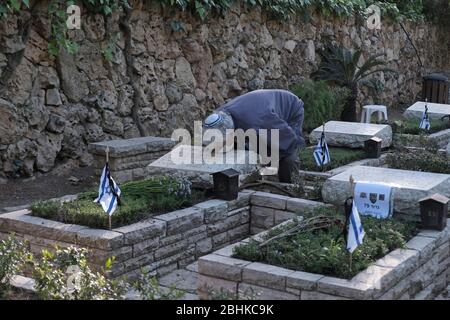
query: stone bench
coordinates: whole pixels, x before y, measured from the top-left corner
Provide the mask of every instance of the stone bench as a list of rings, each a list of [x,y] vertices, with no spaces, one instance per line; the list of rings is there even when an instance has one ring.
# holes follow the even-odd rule
[[[94,157],[94,166],[96,174],[100,175],[105,164],[106,158],[105,150],[109,146],[109,164],[112,176],[118,182],[123,182],[145,178],[148,173],[146,168],[150,163],[164,155],[172,149],[176,142],[168,138],[148,136],[146,137],[118,140],[113,140],[94,143],[89,144],[88,150]]]

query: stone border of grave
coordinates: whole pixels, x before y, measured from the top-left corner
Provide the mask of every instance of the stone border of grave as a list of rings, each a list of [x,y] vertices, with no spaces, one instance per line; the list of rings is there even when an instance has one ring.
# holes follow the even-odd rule
[[[162,275],[190,264],[201,256],[274,226],[293,217],[325,204],[319,202],[248,190],[242,190],[236,200],[231,201],[217,200],[209,200],[184,209],[156,216],[140,222],[111,230],[94,229],[79,225],[67,224],[30,215],[29,209],[0,214],[0,239],[14,233],[17,238],[28,242],[31,253],[38,254],[44,249],[53,249],[55,245],[65,247],[73,245],[87,247],[90,251],[90,260],[93,266],[99,268],[104,264],[108,257],[116,256],[115,262],[108,276],[115,277],[123,275],[132,279],[139,275],[141,268]]]
[[[188,208],[156,216],[140,222],[111,230],[95,229],[79,225],[67,224],[30,215],[30,211],[26,209],[7,213],[0,215],[0,238],[4,238],[13,233],[19,239],[28,242],[31,253],[38,254],[44,249],[53,249],[55,245],[65,247],[73,245],[85,247],[90,250],[90,261],[94,267],[101,267],[109,257],[115,256],[116,260],[108,276],[113,277],[124,275],[130,278],[136,277],[139,273],[142,266],[147,271],[154,272],[161,275],[190,264],[200,256],[206,254],[231,243],[247,237],[250,231],[250,196],[254,191],[244,191],[239,193],[239,197],[234,201],[210,200],[200,203]]]
[[[198,292],[200,298],[208,299],[218,292],[224,292],[242,299],[248,298],[249,294],[257,299],[292,300],[341,300],[349,299],[364,300],[431,299],[441,292],[450,282],[450,219],[448,219],[447,228],[442,231],[422,231],[407,243],[405,249],[396,249],[358,274],[350,280],[342,279],[323,275],[291,270],[258,262],[253,262],[237,259],[232,257],[233,248],[240,244],[246,243],[251,239],[261,239],[269,230],[200,258],[198,262],[199,277]],[[291,222],[287,221],[282,224]]]

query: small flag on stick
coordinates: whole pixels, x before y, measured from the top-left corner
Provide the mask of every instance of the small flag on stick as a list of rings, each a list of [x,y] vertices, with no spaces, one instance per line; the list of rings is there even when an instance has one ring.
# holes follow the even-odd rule
[[[346,221],[345,225],[348,226],[347,231],[347,235],[346,248],[349,252],[349,263],[350,271],[352,268],[352,260],[353,252],[362,242],[365,235],[364,229],[363,229],[358,210],[355,203],[353,196],[346,200],[345,206],[346,210]],[[351,175],[349,179],[350,184],[350,188],[352,195],[354,192],[354,179]]]
[[[117,205],[120,205],[120,197],[121,191],[120,189],[111,176],[109,166],[109,148],[107,148],[106,153],[106,163],[101,175],[99,189],[99,196],[93,201],[101,204],[104,211],[110,216],[111,216],[117,207]]]
[[[365,234],[360,218],[359,213],[356,206],[353,200],[351,211],[349,218],[348,232],[347,243],[347,249],[351,254],[362,242]]]
[[[429,131],[431,126],[429,118],[428,109],[428,108],[427,101],[425,105],[425,110],[422,116],[421,123],[420,121],[419,128],[424,130]]]
[[[323,131],[319,142],[314,150],[313,154],[317,165],[321,167],[329,163],[331,160],[328,148],[325,137],[325,124],[323,124]]]

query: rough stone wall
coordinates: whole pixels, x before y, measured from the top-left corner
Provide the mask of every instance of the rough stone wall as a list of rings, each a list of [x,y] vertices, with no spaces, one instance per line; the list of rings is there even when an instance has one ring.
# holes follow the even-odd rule
[[[129,138],[140,136],[170,136],[173,129],[180,127],[192,127],[193,121],[202,119],[204,115],[228,99],[248,91],[261,88],[286,88],[308,77],[319,62],[318,51],[329,39],[349,47],[362,46],[365,60],[369,53],[385,53],[391,67],[399,71],[398,77],[381,77],[387,88],[382,98],[390,106],[414,101],[420,89],[420,76],[426,71],[448,69],[448,36],[436,27],[423,23],[415,24],[407,23],[406,27],[420,52],[427,70],[420,70],[413,48],[398,25],[385,20],[381,31],[368,31],[362,22],[349,17],[345,19],[316,17],[310,22],[303,22],[299,19],[286,22],[270,20],[256,8],[251,9],[234,6],[224,18],[216,17],[203,23],[188,13],[162,9],[140,1],[135,1],[133,10],[127,14],[117,13],[105,20],[102,16],[82,12],[82,30],[71,31],[71,36],[80,46],[78,53],[73,56],[63,52],[55,59],[48,54],[47,45],[50,30],[47,14],[47,1],[41,1],[33,14],[21,13],[0,21],[0,157],[0,175],[31,175],[35,171],[48,172],[58,160],[71,159],[80,164],[89,164],[91,159],[86,151],[87,143],[108,139]],[[102,51],[116,34],[121,35],[112,61],[105,61]],[[174,31],[171,22],[181,22],[182,29]],[[12,77],[7,77],[9,70],[13,70]],[[28,30],[26,21],[32,22]],[[361,100],[367,99],[362,93]]]

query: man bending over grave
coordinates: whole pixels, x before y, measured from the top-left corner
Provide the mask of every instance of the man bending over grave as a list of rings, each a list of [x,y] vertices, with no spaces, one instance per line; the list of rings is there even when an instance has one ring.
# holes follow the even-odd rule
[[[204,121],[203,125],[204,129],[218,129],[225,135],[226,129],[241,129],[245,131],[249,129],[253,129],[258,133],[260,129],[266,129],[268,130],[279,129],[279,154],[280,160],[278,173],[280,182],[291,182],[293,172],[298,169],[298,149],[304,146],[305,142],[302,136],[302,129],[304,117],[304,102],[291,92],[284,90],[256,90],[237,97],[228,102],[219,108]],[[268,135],[268,150],[270,150],[270,132]]]

